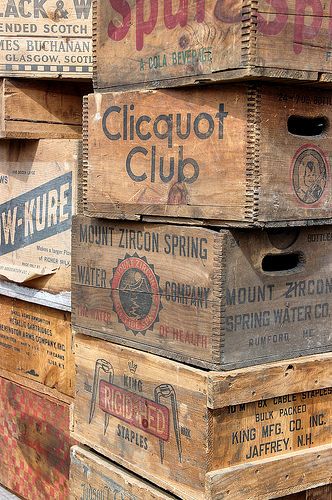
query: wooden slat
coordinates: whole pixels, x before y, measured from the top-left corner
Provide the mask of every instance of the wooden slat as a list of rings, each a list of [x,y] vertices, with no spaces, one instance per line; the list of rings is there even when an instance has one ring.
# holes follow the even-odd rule
[[[135,476],[128,470],[122,468],[113,463],[81,446],[76,446],[71,449],[70,493],[70,500],[80,500],[83,498],[99,497],[112,498],[113,495],[135,500],[170,500],[176,498],[147,482],[142,478]]]
[[[293,453],[285,457],[271,458],[252,464],[242,465],[221,471],[217,471],[207,474],[207,480],[208,498],[215,500],[223,500],[227,499],[234,500],[268,500],[318,486],[329,484],[332,480],[332,445],[323,446],[303,451],[297,454]],[[328,500],[328,496],[321,496],[322,492],[318,490],[318,496],[314,497],[313,493],[299,497],[306,499],[316,498],[322,500]]]
[[[0,85],[0,104],[1,108],[0,129],[0,138],[15,139],[60,139],[64,138],[71,139],[80,139],[81,135],[82,111],[82,96],[91,89],[89,84],[82,84],[75,86],[69,83],[53,81],[16,80],[3,78]]]

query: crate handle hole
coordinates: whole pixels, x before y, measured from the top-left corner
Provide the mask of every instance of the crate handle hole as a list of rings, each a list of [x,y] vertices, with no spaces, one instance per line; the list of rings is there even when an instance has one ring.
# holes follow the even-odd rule
[[[288,118],[287,128],[289,133],[296,136],[309,137],[317,137],[322,135],[326,133],[329,127],[329,122],[328,118],[323,116],[319,117],[309,117],[293,115]]]
[[[299,252],[295,252],[293,253],[273,254],[269,254],[264,257],[262,261],[262,270],[267,273],[284,272],[292,272],[298,270],[298,268],[302,266],[303,262],[303,255]]]

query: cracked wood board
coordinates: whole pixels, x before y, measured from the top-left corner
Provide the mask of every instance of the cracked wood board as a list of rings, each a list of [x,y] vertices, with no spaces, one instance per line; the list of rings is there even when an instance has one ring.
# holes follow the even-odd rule
[[[10,0],[0,0],[1,33],[0,56],[0,76],[58,79],[88,79],[92,77],[92,8],[91,1],[69,0],[44,0],[40,2],[17,2]]]
[[[84,150],[84,162],[81,186],[83,193],[83,208],[86,215],[106,218],[138,220],[142,217],[162,217],[177,224],[178,219],[201,220],[208,224],[212,221],[221,225],[250,227],[255,226],[325,224],[331,221],[331,149],[332,91],[303,87],[276,86],[256,83],[213,86],[202,89],[174,89],[151,91],[95,93],[85,98],[83,134]]]
[[[1,161],[0,174],[1,193],[0,198],[0,278],[53,293],[70,292],[71,288],[70,278],[71,260],[71,218],[76,206],[76,182],[81,153],[81,142],[77,140],[55,140],[26,141],[20,140],[1,140],[0,145],[0,157]]]
[[[224,370],[317,353],[331,350],[331,254],[330,250],[331,226],[285,230],[279,233],[257,230],[221,230],[161,224],[126,223],[78,216],[73,218],[72,307],[73,327],[88,334],[199,366]]]
[[[330,30],[331,16],[330,3],[318,0],[307,5],[293,0],[282,0],[275,2],[264,0],[192,0],[180,3],[165,2],[141,3],[132,1],[116,2],[93,0],[93,25],[94,83],[96,89],[109,89],[113,87],[141,87],[158,88],[245,78],[266,78],[307,81],[318,81],[321,74],[332,75],[332,54],[330,42]]]
[[[208,474],[214,489],[214,498],[223,491],[218,486],[218,479],[229,467],[259,464],[261,460],[294,456],[300,460],[304,450],[316,451],[323,445],[331,445],[331,388],[318,388],[323,381],[319,374],[319,365],[323,361],[316,356],[318,364],[313,370],[314,358],[309,362],[304,359],[298,361],[293,370],[282,363],[221,374],[201,370],[145,353],[77,334],[75,346],[77,371],[73,437],[120,464],[182,498],[204,498],[210,487],[206,483]],[[214,394],[214,378],[224,377],[224,388]],[[325,377],[331,380],[330,354],[325,360]],[[236,376],[245,377],[245,388],[236,388]],[[247,397],[248,386],[252,393]],[[220,402],[213,406],[211,400]],[[234,382],[228,384],[229,376]]]
[[[0,82],[0,139],[80,139],[82,131],[82,96],[90,90],[90,84],[81,84],[74,86],[68,82],[54,81],[44,81],[2,78]]]
[[[72,340],[70,313],[57,310],[35,304],[1,296],[0,301],[1,305],[0,316],[0,344],[1,368],[9,372],[34,381],[72,397],[74,396],[74,375],[75,367]]]

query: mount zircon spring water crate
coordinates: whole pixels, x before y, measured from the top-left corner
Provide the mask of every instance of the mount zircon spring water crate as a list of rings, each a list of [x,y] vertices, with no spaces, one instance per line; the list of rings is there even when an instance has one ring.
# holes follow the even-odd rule
[[[132,85],[139,86],[145,84],[151,88],[242,78],[268,77],[277,78],[317,80],[321,77],[320,73],[332,73],[331,30],[331,2],[320,0],[307,2],[294,0],[231,0],[147,1],[94,0],[94,40],[95,84],[98,89]]]
[[[318,388],[331,378],[330,355],[326,355],[224,373],[203,371],[149,354],[77,334],[75,350],[77,368],[76,395],[74,406],[74,438],[149,480],[184,499],[222,498],[224,483],[234,467],[242,465],[249,475],[260,479],[254,484],[243,482],[241,488],[252,486],[256,491],[270,483],[266,491],[286,488],[283,474],[286,470],[293,485],[293,474],[301,474],[302,482],[297,478],[296,485],[313,480],[308,476],[308,461],[303,459],[303,452],[311,448],[310,471],[316,467],[317,476],[322,477],[322,466],[325,476],[325,485],[328,481],[327,462],[331,462],[331,413],[332,388]],[[241,483],[233,476],[228,487],[236,490]],[[280,465],[281,458],[291,461]],[[270,473],[264,471],[267,460]],[[328,454],[320,449],[329,446]],[[259,475],[254,474],[257,466]]]
[[[88,215],[110,218],[139,219],[142,215],[172,218],[201,219],[206,223],[211,222],[246,226],[261,225],[323,223],[331,219],[331,148],[332,92],[301,87],[278,87],[266,85],[229,85],[199,89],[186,89],[96,94],[90,95],[85,102],[84,129],[85,167],[82,182],[84,190],[84,209]]]
[[[73,219],[72,306],[72,319],[73,327],[87,334],[197,365],[222,369],[229,369],[331,350],[332,333],[330,316],[332,291],[331,262],[331,226],[299,229],[277,232],[232,230],[217,230],[161,224],[119,223],[80,216]]]

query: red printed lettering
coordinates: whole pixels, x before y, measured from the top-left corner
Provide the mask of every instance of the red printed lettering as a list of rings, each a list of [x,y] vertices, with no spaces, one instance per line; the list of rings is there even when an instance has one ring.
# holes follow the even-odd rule
[[[275,36],[281,33],[287,23],[288,17],[288,8],[286,0],[266,0],[275,10],[275,17],[271,20],[265,19],[259,12],[257,16],[258,20],[258,31],[265,35],[271,36]]]
[[[150,34],[154,29],[156,25],[158,14],[158,0],[150,0],[150,15],[148,20],[144,21],[144,0],[137,0],[136,7],[136,49],[139,51],[143,49],[144,43],[144,35]]]
[[[164,20],[166,28],[170,29],[174,29],[178,24],[182,27],[186,26],[187,22],[188,14],[188,0],[180,0],[179,8],[177,14],[173,14],[172,10],[172,6],[173,0],[164,0]]]
[[[299,54],[302,52],[304,40],[311,40],[316,37],[321,27],[323,18],[323,9],[320,0],[296,0],[296,12],[294,24],[294,53]],[[311,22],[310,26],[305,24],[305,15],[308,8],[311,10],[311,17],[310,15]]]
[[[108,27],[108,34],[111,39],[115,41],[119,41],[126,37],[130,27],[131,17],[131,8],[126,0],[109,0],[111,5],[114,10],[118,12],[122,16],[123,20],[121,26],[116,26],[111,20]]]

